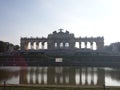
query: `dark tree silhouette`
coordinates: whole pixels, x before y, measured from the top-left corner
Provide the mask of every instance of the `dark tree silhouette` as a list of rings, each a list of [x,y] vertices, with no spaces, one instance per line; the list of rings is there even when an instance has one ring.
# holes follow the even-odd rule
[[[19,45],[14,45],[8,42],[0,41],[0,52],[2,52],[11,51],[9,50],[13,48],[13,50],[19,50]]]

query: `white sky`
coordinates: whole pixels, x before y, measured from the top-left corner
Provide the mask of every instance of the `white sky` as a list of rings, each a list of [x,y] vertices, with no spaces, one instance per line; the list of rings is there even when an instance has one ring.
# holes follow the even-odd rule
[[[53,32],[55,30],[59,30],[57,29],[62,28],[69,31],[69,32],[74,33],[76,37],[80,37],[78,36],[85,37],[89,37],[94,36],[92,37],[100,36],[104,36],[105,42],[106,46],[107,45],[113,42],[120,42],[120,0],[0,0],[0,40],[13,43],[14,44],[19,44],[20,42],[20,37],[34,37],[38,36],[39,37],[43,37],[41,36],[47,37],[48,34]]]

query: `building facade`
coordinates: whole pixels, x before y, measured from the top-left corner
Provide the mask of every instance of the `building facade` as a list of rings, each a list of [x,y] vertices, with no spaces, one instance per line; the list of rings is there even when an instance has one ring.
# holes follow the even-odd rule
[[[69,31],[63,32],[63,29],[59,29],[59,32],[55,31],[52,34],[48,34],[48,37],[44,37],[40,38],[36,37],[37,38],[31,38],[33,37],[29,38],[25,37],[21,38],[21,49],[22,51],[33,50],[39,50],[37,51],[45,49],[49,50],[62,49],[91,49],[92,51],[94,47],[94,43],[96,46],[96,50],[102,50],[104,47],[104,38],[102,37],[83,37],[85,38],[81,37],[75,37],[73,33],[69,33]],[[77,48],[75,47],[77,42],[78,46]],[[84,44],[84,48],[83,46]],[[89,44],[89,48],[88,47]]]

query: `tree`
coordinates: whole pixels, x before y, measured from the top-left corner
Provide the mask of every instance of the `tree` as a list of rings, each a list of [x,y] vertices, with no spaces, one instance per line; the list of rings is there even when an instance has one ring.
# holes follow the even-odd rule
[[[15,45],[14,48],[14,50],[19,50],[20,46],[19,48],[19,45]]]
[[[0,41],[0,52],[3,52],[4,50],[4,45],[3,41]]]

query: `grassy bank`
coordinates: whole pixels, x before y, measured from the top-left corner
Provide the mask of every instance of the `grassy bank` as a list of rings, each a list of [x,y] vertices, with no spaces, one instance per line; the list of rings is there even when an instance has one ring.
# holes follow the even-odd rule
[[[120,87],[105,87],[105,88],[102,86],[94,86],[96,87],[91,86],[87,87],[89,86],[44,86],[36,85],[38,86],[34,85],[36,86],[32,85],[31,86],[21,85],[18,86],[14,85],[6,85],[8,86],[3,87],[5,86],[0,86],[0,90],[120,90]]]

